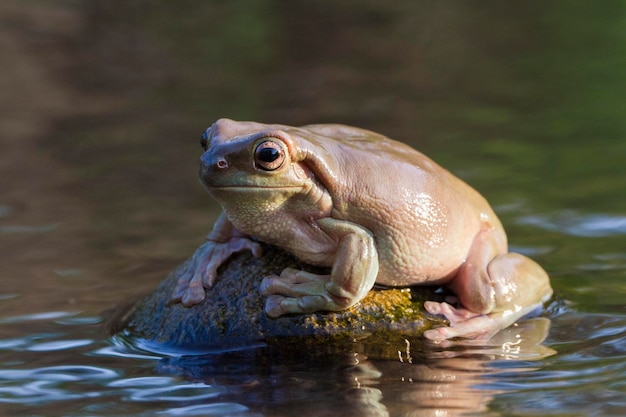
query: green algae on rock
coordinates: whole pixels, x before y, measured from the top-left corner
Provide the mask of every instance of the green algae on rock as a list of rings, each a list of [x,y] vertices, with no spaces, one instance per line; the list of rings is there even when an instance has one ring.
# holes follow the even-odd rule
[[[220,276],[215,285],[207,291],[207,297],[200,303],[191,307],[185,307],[179,303],[171,303],[170,299],[180,274],[184,271],[188,261],[172,271],[156,290],[132,306],[116,326],[132,336],[157,345],[186,349],[229,348],[285,337],[359,338],[375,334],[393,333],[418,336],[440,321],[426,317],[422,308],[423,300],[437,298],[432,288],[390,289],[374,289],[358,304],[346,311],[293,315],[272,319],[264,313],[265,297],[259,293],[259,284],[264,276],[277,273],[287,267],[295,267],[315,271],[315,268],[304,266],[293,256],[275,247],[264,246],[264,256],[255,259],[249,252],[234,255],[218,272]]]

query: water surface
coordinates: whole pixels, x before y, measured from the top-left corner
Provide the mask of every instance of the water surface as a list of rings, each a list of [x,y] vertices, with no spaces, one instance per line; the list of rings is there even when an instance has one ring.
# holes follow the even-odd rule
[[[344,416],[489,415],[558,415],[605,416],[626,414],[626,285],[626,118],[626,7],[620,2],[526,2],[514,5],[497,2],[395,3],[242,1],[128,2],[116,1],[3,2],[0,8],[2,68],[0,103],[0,363],[0,415],[67,416],[137,415]],[[345,346],[306,351],[263,345],[237,351],[178,357],[105,335],[106,310],[152,289],[195,249],[220,211],[196,182],[199,132],[221,116],[287,124],[341,122],[375,130],[415,146],[477,188],[490,200],[506,226],[512,248],[535,258],[550,273],[556,297],[541,317],[518,324],[488,345],[429,345],[420,340],[391,340],[386,344],[358,340]]]

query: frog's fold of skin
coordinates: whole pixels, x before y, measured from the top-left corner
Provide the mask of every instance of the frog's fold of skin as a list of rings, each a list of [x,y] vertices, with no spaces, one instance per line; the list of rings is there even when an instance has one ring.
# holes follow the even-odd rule
[[[425,308],[429,313],[444,315],[451,325],[430,330],[424,335],[433,341],[456,337],[486,338],[537,308],[553,295],[548,276],[540,266],[525,256],[508,252],[506,235],[499,220],[485,199],[468,185],[413,148],[373,132],[343,125],[308,125],[300,128],[220,119],[203,134],[202,144],[206,151],[201,158],[200,178],[210,194],[220,203],[224,210],[204,243],[195,253],[188,269],[181,277],[172,299],[189,306],[199,303],[215,281],[217,268],[235,252],[250,250],[256,257],[261,255],[260,241],[283,248],[306,263],[331,268],[330,275],[319,275],[288,268],[278,276],[264,277],[260,289],[267,297],[265,311],[271,318],[286,314],[344,310],[357,303],[376,283],[384,286],[447,285],[457,296],[450,303],[426,302]]]

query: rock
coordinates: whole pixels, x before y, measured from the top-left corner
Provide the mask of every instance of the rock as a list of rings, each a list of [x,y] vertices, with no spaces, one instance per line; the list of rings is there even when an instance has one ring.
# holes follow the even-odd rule
[[[265,246],[263,258],[255,258],[248,252],[237,254],[218,271],[220,278],[201,303],[189,308],[169,301],[179,275],[184,269],[186,262],[172,272],[155,291],[116,316],[116,329],[122,329],[126,335],[142,339],[145,343],[177,349],[201,349],[216,348],[225,349],[249,345],[278,338],[332,339],[341,340],[377,336],[384,338],[392,331],[395,337],[404,334],[414,336],[419,335],[441,321],[425,317],[422,306],[424,299],[441,299],[441,294],[435,294],[432,288],[390,289],[374,289],[357,305],[345,311],[338,312],[285,316],[275,319],[268,318],[264,312],[265,298],[257,291],[263,276],[279,273],[286,267],[296,267],[315,272],[323,272],[318,268],[304,266],[293,256],[277,248]]]

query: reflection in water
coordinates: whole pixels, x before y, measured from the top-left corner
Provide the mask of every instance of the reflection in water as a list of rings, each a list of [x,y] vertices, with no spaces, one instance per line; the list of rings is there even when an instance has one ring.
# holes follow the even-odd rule
[[[495,360],[513,360],[540,361],[556,352],[540,345],[548,334],[550,320],[538,317],[500,333],[486,344],[454,342],[443,348],[439,345],[425,344],[423,339],[410,340],[406,339],[390,340],[383,346],[365,339],[353,344],[351,353],[297,349],[277,341],[265,348],[200,356],[167,358],[160,361],[158,368],[160,372],[177,375],[210,384],[228,387],[223,398],[245,398],[245,405],[253,409],[262,409],[270,404],[285,415],[292,413],[308,415],[377,416],[445,415],[461,415],[465,412],[484,410],[498,390],[486,388],[491,375],[498,375],[489,365]],[[520,366],[517,372],[528,372],[537,368]]]
[[[444,342],[446,348],[439,353],[432,352],[430,356],[444,358],[476,354],[489,355],[492,359],[503,360],[539,360],[554,355],[556,351],[542,344],[549,333],[551,320],[545,317],[538,317],[518,322],[494,335],[490,340],[486,341],[461,340]]]
[[[0,340],[0,408],[10,414],[23,415],[24,407],[48,415],[69,415],[67,409],[91,415],[198,415],[224,414],[244,416],[340,415],[347,416],[456,416],[468,412],[500,410],[534,413],[544,410],[578,413],[583,403],[586,410],[607,412],[623,409],[624,374],[626,370],[626,319],[620,316],[579,314],[556,302],[550,309],[550,319],[543,317],[529,319],[499,333],[490,342],[453,341],[443,344],[427,342],[421,338],[387,337],[383,340],[367,338],[350,342],[303,347],[292,340],[276,340],[247,349],[192,356],[171,356],[142,350],[125,339],[112,339],[113,344],[96,337],[93,317],[60,318],[57,312],[39,324],[44,332]],[[107,408],[111,401],[126,405]]]

